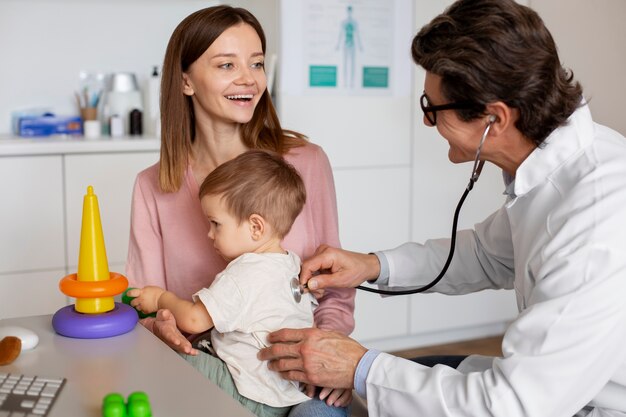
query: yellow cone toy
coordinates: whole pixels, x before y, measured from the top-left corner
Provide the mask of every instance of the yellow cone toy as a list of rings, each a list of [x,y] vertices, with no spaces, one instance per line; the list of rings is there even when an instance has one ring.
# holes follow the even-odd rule
[[[84,196],[82,218],[82,223],[78,264],[77,280],[82,282],[101,281],[106,281],[110,280],[110,275],[109,271],[97,197],[94,193],[92,186],[88,186],[86,195]],[[114,301],[113,297],[101,297],[99,298],[80,298],[76,300],[75,310],[82,313],[102,313],[114,309]]]

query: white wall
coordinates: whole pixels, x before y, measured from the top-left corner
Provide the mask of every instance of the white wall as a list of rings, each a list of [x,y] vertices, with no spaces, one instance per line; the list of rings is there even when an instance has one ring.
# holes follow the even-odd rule
[[[581,82],[586,98],[590,99],[590,106],[594,119],[598,122],[609,126],[626,136],[626,122],[624,101],[626,97],[626,26],[623,21],[626,17],[626,0],[550,0],[531,0],[529,5],[538,12],[551,32],[558,46],[561,60],[565,66],[573,70],[575,78]]]

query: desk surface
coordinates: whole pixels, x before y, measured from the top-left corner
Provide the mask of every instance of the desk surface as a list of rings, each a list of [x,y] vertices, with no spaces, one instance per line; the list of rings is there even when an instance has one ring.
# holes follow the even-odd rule
[[[51,325],[51,315],[0,320],[0,326],[16,325],[29,328],[39,335],[39,345],[35,348],[24,352],[10,365],[0,366],[0,372],[67,378],[66,383],[50,412],[49,417],[101,417],[101,401],[107,393],[118,392],[126,397],[133,391],[144,391],[148,395],[154,417],[190,416],[195,415],[241,417],[249,417],[253,415],[207,379],[152,334],[140,325],[127,334],[105,339],[74,339],[61,336],[55,333]]]

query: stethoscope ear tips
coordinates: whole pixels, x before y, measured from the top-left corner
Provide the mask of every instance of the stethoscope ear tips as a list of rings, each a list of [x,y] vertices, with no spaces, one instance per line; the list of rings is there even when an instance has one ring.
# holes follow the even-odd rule
[[[494,115],[489,115],[489,118],[488,123],[491,124],[496,122],[497,121],[497,117]]]

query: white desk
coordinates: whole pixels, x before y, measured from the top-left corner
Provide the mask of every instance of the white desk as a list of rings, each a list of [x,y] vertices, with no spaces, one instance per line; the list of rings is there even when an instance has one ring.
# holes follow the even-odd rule
[[[140,325],[127,334],[105,339],[74,339],[61,336],[55,333],[51,326],[51,315],[0,320],[0,326],[15,325],[26,327],[36,332],[40,338],[38,347],[23,352],[12,364],[0,367],[0,372],[56,377],[65,377],[67,381],[50,412],[48,417],[101,417],[101,401],[107,393],[118,392],[126,397],[133,391],[144,391],[148,395],[154,417],[205,416],[251,417],[251,413],[203,376],[152,334]]]

